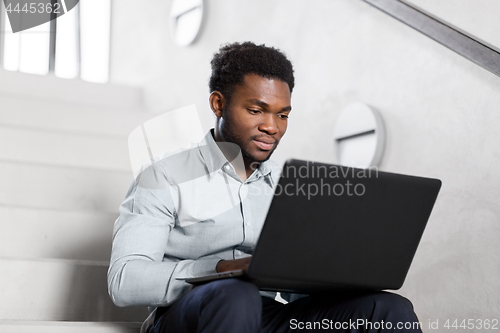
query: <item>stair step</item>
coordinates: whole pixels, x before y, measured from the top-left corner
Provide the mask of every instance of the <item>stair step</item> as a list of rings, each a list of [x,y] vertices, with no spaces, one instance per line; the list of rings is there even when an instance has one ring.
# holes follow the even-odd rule
[[[118,213],[107,213],[87,211],[62,211],[42,209],[34,209],[19,207],[8,207],[0,206],[0,252],[0,256],[7,257],[16,257],[40,259],[45,258],[108,261],[110,256],[113,225]]]
[[[132,130],[147,120],[152,118],[158,115],[149,112],[143,111],[121,109],[117,110],[102,107],[88,106],[77,103],[73,104],[41,99],[32,99],[24,97],[4,95],[0,93],[0,124],[25,128],[41,129],[77,133],[104,135],[112,137],[126,138]]]
[[[138,333],[142,323],[122,322],[72,322],[50,321],[18,321],[0,320],[0,332],[3,333]]]
[[[139,322],[147,318],[147,307],[118,308],[113,304],[107,292],[107,264],[96,262],[61,260],[33,260],[0,258],[0,296],[0,318],[8,320],[63,321],[96,321],[103,322],[110,321]]]
[[[93,134],[74,134],[70,132],[58,132],[27,128],[19,128],[0,125],[0,160],[43,164],[47,165],[92,168],[132,172],[129,156],[127,138],[100,136]]]
[[[116,213],[133,179],[132,172],[113,171],[93,169],[51,166],[39,164],[34,164],[0,161],[0,182],[2,186],[0,193],[0,205],[5,206],[26,207],[70,211],[96,211]]]
[[[51,100],[60,103],[65,103],[78,104],[102,108],[114,108],[118,110],[134,110],[142,107],[143,103],[143,90],[139,87],[119,85],[111,83],[105,84],[97,84],[75,79],[70,80],[58,78],[52,75],[35,75],[9,71],[0,69],[0,94],[5,95],[18,96],[24,99],[32,99]]]

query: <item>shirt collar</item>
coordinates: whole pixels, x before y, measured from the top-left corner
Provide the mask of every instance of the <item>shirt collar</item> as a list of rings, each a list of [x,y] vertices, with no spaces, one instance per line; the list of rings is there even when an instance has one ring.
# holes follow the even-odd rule
[[[228,161],[218,146],[213,137],[213,129],[211,129],[205,136],[203,140],[199,143],[200,152],[203,158],[208,169],[209,173],[216,171],[222,168]]]
[[[220,149],[215,140],[213,134],[213,129],[210,129],[203,139],[199,144],[200,152],[203,158],[210,174],[223,168],[226,164],[230,164],[225,156]],[[257,168],[257,173],[252,174],[249,178],[250,181],[260,178],[260,176],[264,176],[269,184],[273,187],[274,186],[274,182],[271,174],[272,168],[267,161],[260,163],[258,170]]]
[[[273,176],[273,166],[274,164],[269,161],[266,161],[261,163],[258,169],[258,171],[261,175],[265,177],[266,182],[273,188],[275,187],[275,182]]]

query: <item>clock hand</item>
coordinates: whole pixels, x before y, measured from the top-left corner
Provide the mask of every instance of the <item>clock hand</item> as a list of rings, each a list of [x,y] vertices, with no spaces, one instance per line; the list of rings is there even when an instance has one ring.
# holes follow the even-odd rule
[[[197,5],[197,6],[191,8],[175,16],[176,20],[177,19],[182,16],[201,7],[201,5]]]

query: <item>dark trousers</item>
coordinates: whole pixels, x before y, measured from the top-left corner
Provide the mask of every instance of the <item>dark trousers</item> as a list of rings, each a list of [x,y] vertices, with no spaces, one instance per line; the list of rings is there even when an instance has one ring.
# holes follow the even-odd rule
[[[226,279],[212,282],[195,288],[171,305],[157,320],[149,332],[156,333],[215,333],[248,333],[267,332],[271,333],[292,332],[422,332],[410,301],[398,295],[385,292],[333,295],[322,297],[305,297],[287,304],[283,304],[269,298],[261,297],[257,288],[253,284],[235,279]]]

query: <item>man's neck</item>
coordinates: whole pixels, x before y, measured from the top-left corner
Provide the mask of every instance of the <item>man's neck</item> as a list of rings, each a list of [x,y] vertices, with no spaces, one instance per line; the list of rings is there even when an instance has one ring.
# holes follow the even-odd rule
[[[213,132],[212,133],[215,141],[221,151],[224,155],[228,161],[237,161],[237,156],[241,153],[241,149],[237,145],[233,144],[225,144],[226,142],[220,136]],[[243,182],[250,177],[254,170],[258,168],[261,163],[253,161],[246,159],[248,158],[243,157],[243,165],[240,165],[240,163],[232,163],[230,162],[233,166],[237,175],[238,175]]]
[[[245,179],[241,178],[241,175],[239,175],[242,180],[244,181],[251,176],[251,175],[260,165],[260,163],[255,161],[249,161],[248,159],[244,158],[243,158],[245,169],[245,174],[246,178]]]

